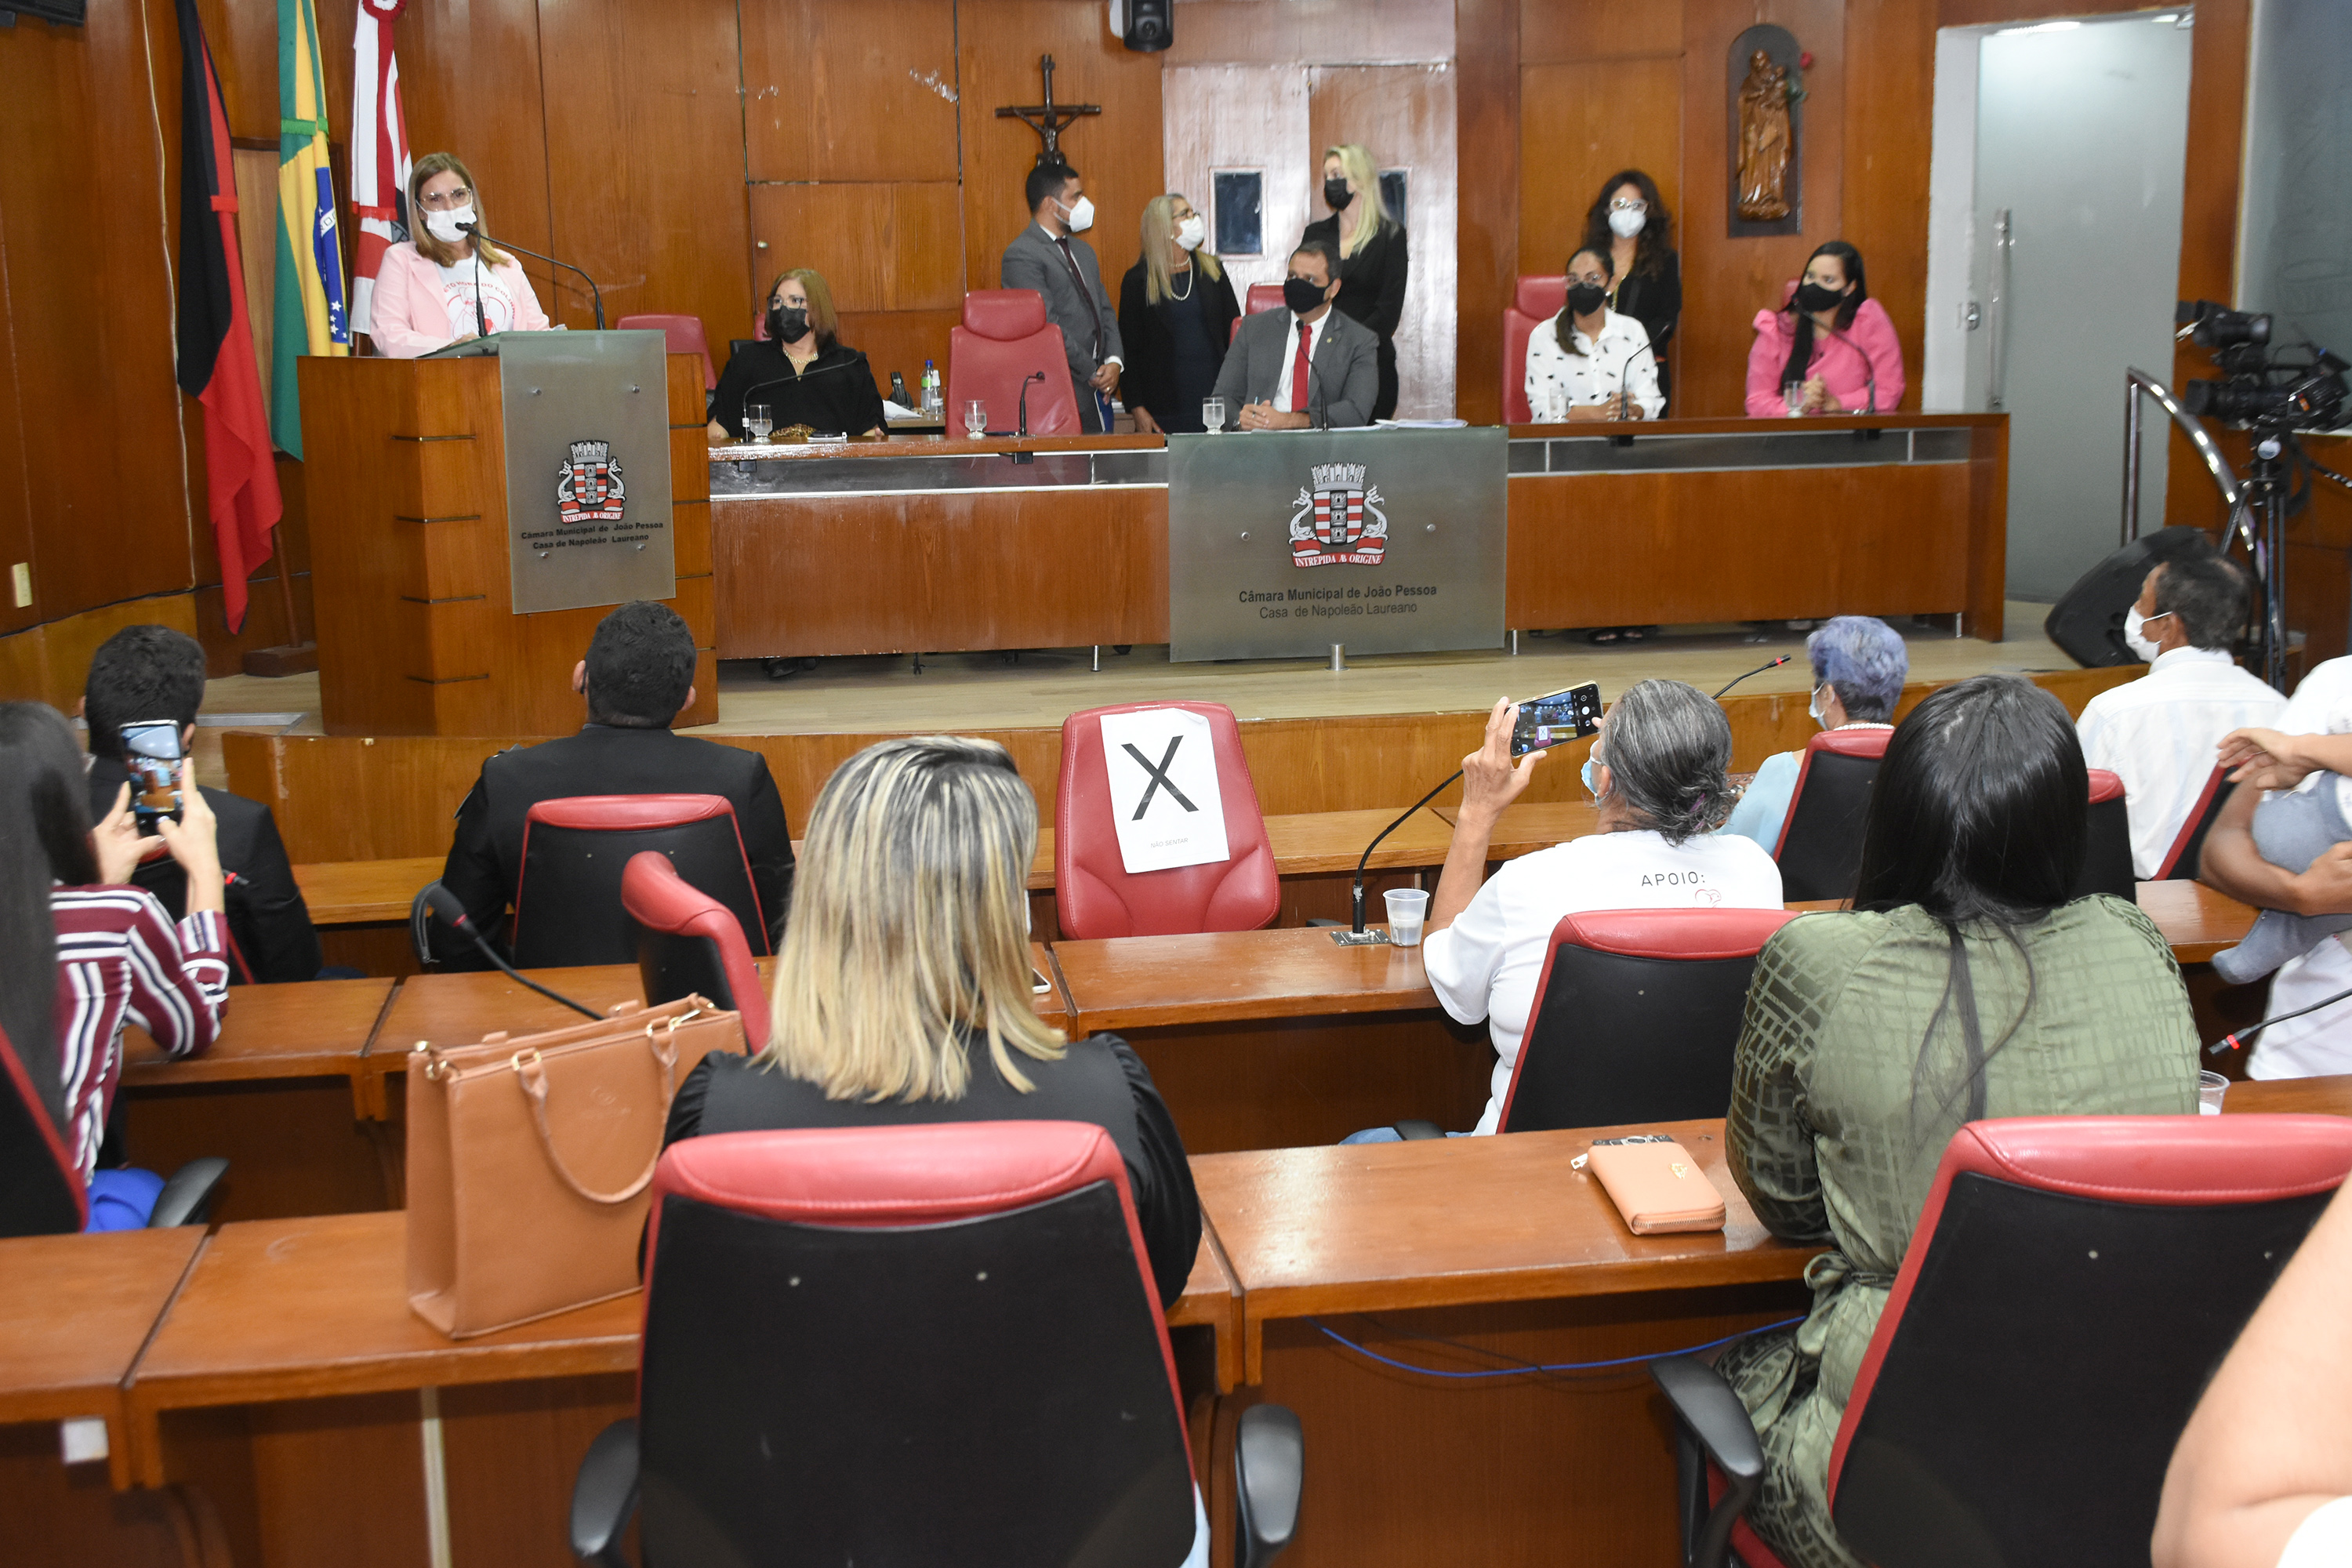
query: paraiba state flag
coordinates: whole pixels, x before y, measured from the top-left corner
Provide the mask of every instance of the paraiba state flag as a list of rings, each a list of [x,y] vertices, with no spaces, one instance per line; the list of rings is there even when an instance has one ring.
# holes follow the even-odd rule
[[[345,274],[328,155],[328,126],[313,0],[279,0],[280,109],[279,221],[278,227],[270,397],[270,427],[275,445],[298,458],[302,455],[296,361],[301,355],[348,355],[352,340],[346,307]]]

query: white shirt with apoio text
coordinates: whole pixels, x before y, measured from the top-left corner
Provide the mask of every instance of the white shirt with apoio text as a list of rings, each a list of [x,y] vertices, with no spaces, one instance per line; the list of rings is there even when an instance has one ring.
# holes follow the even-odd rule
[[[1780,909],[1783,903],[1780,870],[1770,856],[1748,837],[1719,833],[1701,835],[1675,847],[1654,830],[1587,836],[1503,864],[1454,921],[1424,938],[1424,972],[1448,1015],[1465,1024],[1486,1019],[1499,1059],[1490,1080],[1491,1097],[1474,1131],[1494,1133],[1534,1005],[1554,926],[1568,913],[1617,909]]]
[[[2270,1026],[2256,1037],[2247,1076],[2260,1079],[2352,1073],[2352,1000]],[[2352,732],[2352,657],[2324,661],[2306,674],[2272,726],[2285,734],[2336,734]],[[2266,1013],[2275,1015],[2304,1008],[2352,987],[2352,952],[2338,935],[2324,939],[2305,953],[2279,967],[2273,979]],[[2352,822],[2352,778],[2315,771],[2297,788],[2336,787],[2339,807]]]
[[[2142,677],[2097,694],[2087,703],[2077,727],[2087,766],[2116,772],[2124,781],[2136,877],[2145,880],[2155,877],[2216,765],[2220,739],[2239,728],[2272,725],[2287,700],[2261,679],[2238,666],[2227,652],[2182,647],[2161,654]]]

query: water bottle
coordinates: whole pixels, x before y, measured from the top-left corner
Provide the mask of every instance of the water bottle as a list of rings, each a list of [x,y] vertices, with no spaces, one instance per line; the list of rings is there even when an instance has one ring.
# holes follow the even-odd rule
[[[927,414],[938,414],[941,406],[941,393],[940,377],[936,370],[933,360],[926,359],[923,377],[923,411]]]

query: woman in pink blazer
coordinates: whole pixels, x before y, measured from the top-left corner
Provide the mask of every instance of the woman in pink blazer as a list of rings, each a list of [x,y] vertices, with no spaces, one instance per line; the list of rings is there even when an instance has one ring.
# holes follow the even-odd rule
[[[1753,321],[1757,334],[1748,365],[1746,404],[1748,416],[1759,417],[1891,411],[1898,405],[1906,387],[1901,353],[1895,328],[1883,307],[1868,298],[1862,257],[1854,247],[1840,240],[1821,245],[1809,260],[1801,280],[1780,311],[1759,311]],[[1801,388],[1797,406],[1791,407],[1783,389],[1794,384]]]
[[[370,336],[380,354],[409,359],[488,331],[547,330],[550,323],[528,279],[512,258],[474,237],[467,226],[479,223],[478,201],[469,172],[454,153],[436,153],[415,161],[408,190],[409,213],[415,226],[412,241],[389,247],[382,258],[373,293]]]

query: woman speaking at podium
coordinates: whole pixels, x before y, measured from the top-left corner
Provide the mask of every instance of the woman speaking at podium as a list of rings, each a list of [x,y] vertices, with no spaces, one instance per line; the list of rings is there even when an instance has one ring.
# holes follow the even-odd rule
[[[712,394],[708,437],[711,442],[744,439],[746,405],[769,406],[774,430],[803,425],[815,434],[878,437],[886,434],[884,406],[865,353],[839,343],[839,320],[827,282],[816,269],[803,268],[780,274],[771,289],[764,319],[765,336],[735,351]]]
[[[514,258],[475,238],[470,228],[483,220],[475,182],[455,153],[434,153],[415,161],[407,193],[413,238],[384,252],[373,295],[371,338],[383,356],[414,358],[471,338],[513,330],[543,331],[551,324],[528,279]]]

